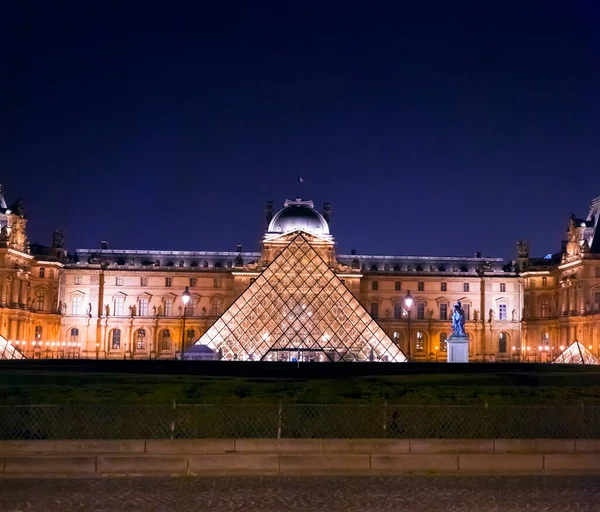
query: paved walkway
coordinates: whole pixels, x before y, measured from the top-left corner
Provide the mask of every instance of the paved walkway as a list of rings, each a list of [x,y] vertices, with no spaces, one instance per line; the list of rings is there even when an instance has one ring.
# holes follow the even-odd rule
[[[600,477],[555,476],[551,477],[435,477],[410,476],[406,477],[237,477],[208,478],[72,479],[0,479],[0,512],[61,511],[111,512],[132,511],[140,512],[193,511],[227,512],[232,511],[316,511],[336,512],[341,511],[442,511],[446,512],[473,511],[600,511]]]

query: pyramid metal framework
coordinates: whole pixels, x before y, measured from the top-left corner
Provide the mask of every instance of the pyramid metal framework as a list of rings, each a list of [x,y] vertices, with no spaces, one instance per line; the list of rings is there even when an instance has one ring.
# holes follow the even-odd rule
[[[598,365],[600,364],[600,360],[595,356],[584,346],[579,341],[575,341],[553,360],[552,363],[565,364],[579,364]]]
[[[407,358],[370,315],[305,238],[300,231],[274,260],[197,341],[195,345],[205,345],[219,353],[220,358],[230,360],[381,361],[404,362]]]
[[[0,336],[0,359],[24,359],[25,357],[20,350],[19,350],[2,336]]]

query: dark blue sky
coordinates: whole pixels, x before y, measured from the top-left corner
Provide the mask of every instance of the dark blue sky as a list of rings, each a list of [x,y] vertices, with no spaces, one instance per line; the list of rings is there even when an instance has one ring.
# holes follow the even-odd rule
[[[395,254],[470,255],[474,252],[513,258],[516,239],[529,239],[534,253],[542,254],[559,249],[570,211],[586,215],[589,201],[600,194],[600,3],[596,0],[360,2],[149,2],[129,1],[45,2],[24,0],[1,8],[0,139],[0,177],[10,200],[20,195],[26,203],[32,241],[50,242],[52,229],[65,228],[69,248],[96,247],[103,238],[116,248],[231,250],[240,242],[247,250],[259,248],[266,199],[279,203],[298,194],[297,174],[303,175],[302,197],[332,202],[332,231],[342,251]]]

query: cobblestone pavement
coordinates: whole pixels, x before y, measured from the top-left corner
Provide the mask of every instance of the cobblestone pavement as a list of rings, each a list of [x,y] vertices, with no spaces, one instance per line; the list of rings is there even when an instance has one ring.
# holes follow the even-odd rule
[[[186,478],[42,479],[0,479],[0,512],[59,511],[113,512],[130,511],[143,512],[166,511],[239,511],[345,511],[443,511],[447,512],[472,511],[600,511],[600,477],[581,476],[501,477],[406,476],[402,477],[242,477]]]

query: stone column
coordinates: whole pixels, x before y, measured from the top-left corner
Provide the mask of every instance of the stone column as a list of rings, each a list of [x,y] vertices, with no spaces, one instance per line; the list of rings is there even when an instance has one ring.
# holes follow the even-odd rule
[[[12,278],[11,299],[11,306],[14,307],[18,307],[19,302],[20,284],[21,279],[17,276],[15,274]]]
[[[10,319],[9,336],[9,340],[14,341],[17,339],[18,331],[18,320],[16,317]]]
[[[22,278],[20,282],[19,302],[19,306],[24,309],[27,308],[28,304],[28,280],[24,278]]]

